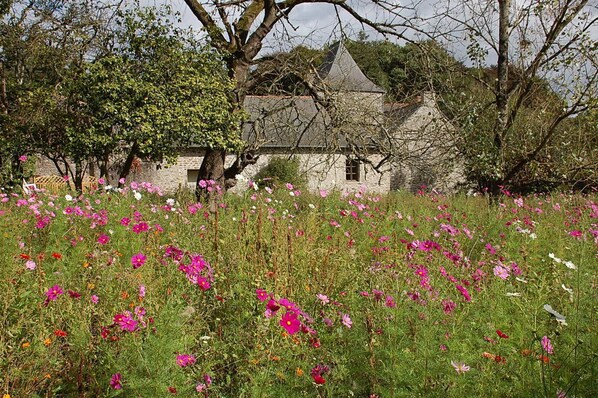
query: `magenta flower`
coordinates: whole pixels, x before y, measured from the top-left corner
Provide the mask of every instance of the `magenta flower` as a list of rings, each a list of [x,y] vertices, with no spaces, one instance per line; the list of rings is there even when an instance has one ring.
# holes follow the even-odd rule
[[[453,301],[449,299],[446,299],[442,301],[442,304],[444,313],[448,315],[452,313],[456,307],[456,305]]]
[[[107,244],[110,240],[110,238],[109,236],[105,234],[102,234],[98,237],[97,242],[102,245],[103,245]]]
[[[553,344],[552,346],[551,341],[547,336],[543,336],[541,340],[541,343],[543,350],[549,354],[553,354],[554,349],[553,348]]]
[[[113,389],[118,390],[122,389],[122,380],[121,382],[122,377],[120,373],[116,373],[114,374],[113,374],[110,381],[110,385]]]
[[[99,301],[99,297],[96,295],[92,295],[91,298],[92,303],[97,304]]]
[[[205,278],[200,276],[197,279],[197,284],[203,291],[210,289],[211,286],[209,281]]]
[[[183,354],[181,355],[177,355],[176,360],[177,365],[181,367],[186,367],[195,364],[196,360],[196,359],[193,355],[189,354]]]
[[[135,331],[136,328],[138,323],[135,319],[132,318],[131,314],[127,311],[124,312],[126,313],[120,313],[115,315],[113,319],[114,323],[119,325],[123,331],[124,330],[131,332]]]
[[[62,288],[58,285],[54,285],[54,286],[50,288],[46,291],[47,301],[55,301],[58,297],[60,295],[64,294],[64,292]]]
[[[266,290],[262,289],[256,289],[256,292],[255,290],[258,299],[262,302],[266,300],[268,298],[268,294],[267,294]]]
[[[131,259],[131,263],[132,263],[134,269],[136,269],[142,266],[146,261],[146,256],[141,253],[136,253],[138,254],[133,255]]]
[[[466,288],[460,285],[456,285],[457,290],[461,293],[465,300],[467,302],[471,301],[471,297],[469,293]]]
[[[287,311],[282,317],[280,321],[280,325],[291,335],[297,333],[300,329],[301,323],[297,318],[297,314],[291,311]]]

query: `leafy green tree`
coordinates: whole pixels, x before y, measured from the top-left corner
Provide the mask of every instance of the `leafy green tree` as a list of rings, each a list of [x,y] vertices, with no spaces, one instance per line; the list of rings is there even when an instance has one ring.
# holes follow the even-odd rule
[[[174,161],[178,148],[193,145],[204,147],[215,146],[235,151],[241,144],[238,129],[243,114],[232,112],[227,95],[234,87],[216,53],[199,45],[188,32],[172,28],[169,22],[170,15],[167,9],[145,8],[123,12],[117,20],[119,28],[115,33],[112,51],[88,65],[84,74],[69,88],[78,107],[77,113],[84,116],[84,121],[69,128],[67,136],[70,155],[76,162],[91,157],[98,160],[101,176],[118,179],[125,178],[129,173],[135,158],[156,161]],[[120,157],[121,161],[114,176],[109,174],[109,165]]]
[[[79,72],[86,56],[102,41],[102,34],[105,30],[105,14],[112,10],[112,6],[88,0],[78,2],[41,0],[33,1],[15,0],[2,3],[4,14],[0,22],[0,128],[2,132],[0,161],[5,178],[1,185],[10,185],[10,180],[17,181],[24,177],[18,159],[21,154],[39,153],[51,156],[58,166],[60,159],[64,160],[64,153],[61,148],[53,145],[64,142],[65,116],[69,112],[62,94],[63,83]]]

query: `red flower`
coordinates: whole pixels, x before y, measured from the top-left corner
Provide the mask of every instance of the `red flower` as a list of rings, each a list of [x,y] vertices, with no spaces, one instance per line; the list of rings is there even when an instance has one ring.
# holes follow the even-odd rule
[[[62,255],[60,253],[54,252],[53,251],[52,256],[53,258],[59,260],[57,259],[61,259],[62,257]]]
[[[168,389],[169,392],[173,394],[177,394],[177,391],[175,387],[169,386]]]
[[[54,335],[56,335],[58,337],[66,337],[68,335],[67,332],[66,332],[62,330],[58,329],[54,331]]]
[[[28,254],[22,253],[21,252],[20,257],[25,260],[29,260],[31,258]]]
[[[325,384],[326,381],[321,375],[317,374],[313,374],[312,377],[315,383],[319,385]]]
[[[508,339],[510,337],[501,331],[497,329],[496,332],[499,337],[504,339]]]

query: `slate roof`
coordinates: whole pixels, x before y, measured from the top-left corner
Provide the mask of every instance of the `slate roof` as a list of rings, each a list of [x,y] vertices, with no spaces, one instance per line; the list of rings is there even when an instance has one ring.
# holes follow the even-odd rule
[[[385,93],[385,90],[376,85],[365,76],[341,41],[333,44],[318,72],[319,76],[323,83],[333,90],[338,91],[364,92],[377,93]]]
[[[325,133],[330,122],[327,112],[316,104],[313,98],[309,96],[246,96],[244,106],[250,117],[244,126],[243,139],[251,144],[256,143],[261,147],[278,148],[328,148],[335,144],[342,147],[347,143],[337,143],[331,142],[331,136]]]
[[[335,148],[342,149],[347,147],[347,141],[345,137],[328,133],[331,127],[329,114],[310,96],[247,96],[243,106],[250,116],[243,129],[243,137],[245,141],[263,148],[298,149],[326,149]],[[331,48],[319,70],[318,75],[322,82],[334,91],[344,91],[366,93],[384,93],[383,89],[377,86],[364,75],[342,43],[336,42]],[[369,139],[365,136],[362,141],[366,146]]]

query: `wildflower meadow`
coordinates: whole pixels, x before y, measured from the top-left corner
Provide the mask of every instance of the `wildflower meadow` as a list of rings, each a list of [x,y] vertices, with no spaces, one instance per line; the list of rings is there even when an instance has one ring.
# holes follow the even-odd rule
[[[495,202],[485,197],[369,193],[365,188],[353,193],[330,192],[306,193],[289,184],[273,188],[253,187],[242,195],[220,195],[211,210],[183,192],[169,197],[152,184],[131,182],[122,190],[100,185],[97,190],[78,197],[68,193],[0,194],[0,306],[0,393],[4,398],[39,397],[442,397],[590,397],[598,395],[596,363],[596,302],[598,230],[598,197],[567,194],[515,197],[507,192]]]

